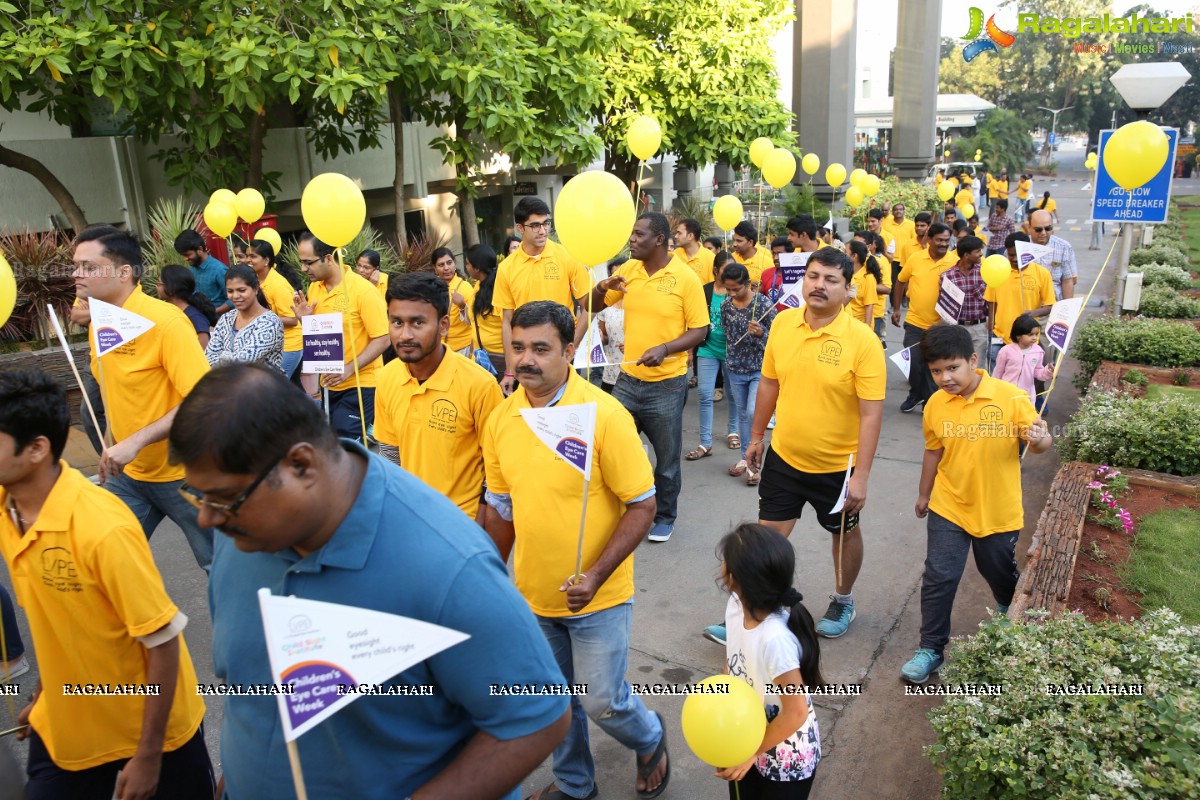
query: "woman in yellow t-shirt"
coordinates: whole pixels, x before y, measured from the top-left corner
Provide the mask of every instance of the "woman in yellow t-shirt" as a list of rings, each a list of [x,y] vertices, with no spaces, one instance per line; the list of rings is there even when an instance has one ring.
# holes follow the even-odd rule
[[[481,243],[468,248],[463,257],[468,275],[476,282],[474,298],[468,308],[473,330],[473,348],[486,350],[499,381],[504,372],[505,362],[502,338],[502,312],[492,304],[497,268],[497,256],[490,246]]]
[[[1058,225],[1058,219],[1056,211],[1056,201],[1050,197],[1050,191],[1045,191],[1043,198],[1036,207],[1036,210],[1045,210],[1051,214],[1054,224]]]
[[[302,358],[303,350],[303,337],[300,325],[293,308],[294,292],[303,291],[303,283],[295,267],[277,258],[272,244],[263,240],[255,239],[248,243],[248,265],[254,270],[268,306],[278,317],[283,326],[284,336],[281,368],[285,376],[292,378]]]
[[[855,263],[855,271],[851,279],[851,296],[847,303],[846,307],[852,318],[862,322],[874,331],[875,307],[879,300],[876,288],[882,283],[882,274],[875,258],[871,256],[868,246],[861,240],[853,239],[845,244],[845,252]]]

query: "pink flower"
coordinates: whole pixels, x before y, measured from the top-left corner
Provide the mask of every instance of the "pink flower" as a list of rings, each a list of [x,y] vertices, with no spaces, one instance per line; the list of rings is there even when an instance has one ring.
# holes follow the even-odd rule
[[[1113,507],[1113,496],[1107,491],[1103,491],[1100,496],[1101,501],[1106,503],[1111,507]]]
[[[1087,488],[1095,490],[1096,489],[1100,489],[1104,488],[1104,484],[1097,481],[1093,481],[1088,484]]]

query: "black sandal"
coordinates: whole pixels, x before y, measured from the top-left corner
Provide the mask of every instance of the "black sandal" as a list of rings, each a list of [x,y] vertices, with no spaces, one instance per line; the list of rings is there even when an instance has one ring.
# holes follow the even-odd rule
[[[667,736],[664,723],[661,714],[654,712],[663,730],[662,737],[648,763],[644,765],[635,758],[638,778],[646,782],[656,770],[663,759],[667,758],[666,769],[661,782],[655,790],[637,791],[638,797],[647,800],[660,796],[668,786],[671,766],[667,746]]]
[[[524,799],[526,800],[576,800],[576,798],[566,794],[559,789],[553,781],[551,783]],[[593,790],[583,800],[593,800],[599,795],[598,786],[594,785]]]

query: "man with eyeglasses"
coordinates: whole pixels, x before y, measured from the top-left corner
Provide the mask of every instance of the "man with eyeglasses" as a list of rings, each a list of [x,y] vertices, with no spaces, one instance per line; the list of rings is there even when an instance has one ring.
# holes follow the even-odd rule
[[[1074,289],[1078,276],[1078,268],[1075,254],[1072,245],[1064,239],[1053,234],[1052,217],[1050,213],[1044,210],[1036,210],[1030,216],[1029,224],[1033,243],[1050,248],[1050,255],[1043,264],[1049,271],[1053,280],[1056,300],[1068,299],[1074,297]]]
[[[306,296],[296,291],[293,308],[297,319],[314,314],[339,313],[343,314],[344,370],[339,374],[320,375],[320,385],[329,391],[329,422],[340,437],[362,441],[363,431],[373,424],[378,370],[382,365],[382,355],[389,343],[386,305],[377,288],[350,268],[338,263],[335,249],[318,239],[312,233],[306,232],[300,235],[297,252],[301,267],[311,279]],[[311,396],[316,400],[322,399],[319,391]]]
[[[168,597],[140,524],[125,504],[61,460],[71,425],[64,387],[38,369],[0,371],[0,553],[14,581],[17,598],[27,615],[42,674],[29,703],[17,715],[16,740],[28,740],[29,798],[170,798],[210,800],[215,783],[202,729],[205,705],[194,689],[197,679],[182,633],[188,619]]]
[[[551,226],[550,208],[538,197],[523,197],[514,208],[515,225],[522,238],[520,247],[501,262],[498,268],[493,295],[493,306],[502,310],[502,335],[506,364],[500,385],[506,396],[515,388],[515,358],[511,348],[511,318],[514,311],[526,303],[537,300],[551,300],[571,309],[576,316],[575,345],[579,344],[589,325],[587,300],[593,283],[588,270],[561,245],[548,239]]]
[[[207,571],[212,557],[213,531],[199,527],[194,509],[179,497],[178,490],[184,471],[168,463],[166,437],[180,402],[210,368],[189,320],[176,306],[143,294],[140,284],[144,269],[140,245],[135,238],[110,226],[91,226],[75,239],[74,278],[78,298],[103,301],[149,320],[154,326],[133,340],[110,351],[98,361],[92,346],[91,372],[101,386],[111,439],[100,455],[99,476],[102,485],[122,499],[138,519],[148,540],[165,516],[180,526],[199,566]],[[89,341],[95,342],[89,326]]]
[[[259,586],[276,594],[354,606],[404,616],[466,633],[470,638],[386,680],[396,690],[433,686],[432,696],[363,695],[296,741],[301,763],[320,766],[304,773],[310,798],[496,797],[515,800],[517,786],[565,737],[571,719],[565,694],[502,696],[493,686],[563,686],[564,679],[529,607],[513,585],[491,539],[447,498],[350,439],[338,441],[318,408],[277,371],[258,365],[240,364],[217,368],[202,380],[180,409],[170,433],[171,456],[186,468],[188,493],[201,505],[200,519],[219,530],[209,591],[213,629],[212,652],[216,677],[230,684],[274,684],[256,603]],[[224,789],[237,798],[271,798],[292,781],[277,703],[270,697],[226,696],[221,749]]]

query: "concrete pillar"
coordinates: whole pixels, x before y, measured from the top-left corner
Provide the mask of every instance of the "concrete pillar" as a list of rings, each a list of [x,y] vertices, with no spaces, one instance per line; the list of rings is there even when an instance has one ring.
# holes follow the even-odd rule
[[[734,173],[730,165],[723,162],[717,162],[714,166],[714,178],[717,184],[715,195],[720,196],[731,194],[733,190]]]
[[[834,163],[844,164],[848,172],[853,169],[854,123],[855,23],[857,0],[796,0],[796,21],[793,27],[793,64],[792,107],[801,150],[818,154],[823,166]],[[820,196],[824,178],[824,168],[813,177],[814,186]],[[793,183],[806,183],[809,177],[798,169]]]
[[[899,0],[897,44],[895,55],[893,133],[890,151],[890,166],[903,179],[923,179],[935,160],[938,71],[941,0]]]
[[[673,176],[673,187],[678,199],[684,199],[690,197],[697,187],[697,173],[693,170],[686,169],[677,167],[674,171]]]

